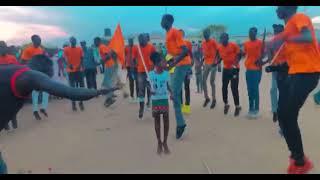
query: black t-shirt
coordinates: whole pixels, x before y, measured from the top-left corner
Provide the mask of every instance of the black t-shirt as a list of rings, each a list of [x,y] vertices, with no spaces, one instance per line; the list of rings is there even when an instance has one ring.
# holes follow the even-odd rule
[[[20,96],[16,90],[15,82],[17,77],[18,77],[23,73],[29,70],[30,69],[25,66],[12,64],[8,65],[0,65],[0,132],[8,123],[8,122],[14,118],[18,112],[22,107],[26,99],[26,97],[24,97]]]

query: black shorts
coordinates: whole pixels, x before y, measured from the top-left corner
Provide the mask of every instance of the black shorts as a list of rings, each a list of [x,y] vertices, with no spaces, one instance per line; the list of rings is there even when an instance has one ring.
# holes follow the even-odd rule
[[[83,72],[79,71],[77,72],[70,72],[69,75],[69,81],[70,83],[74,82],[79,83],[83,81],[84,75],[83,77]]]

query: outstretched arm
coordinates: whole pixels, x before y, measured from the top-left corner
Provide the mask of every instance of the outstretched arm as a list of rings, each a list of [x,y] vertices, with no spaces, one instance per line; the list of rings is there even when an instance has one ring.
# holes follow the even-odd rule
[[[32,90],[43,91],[47,92],[55,96],[67,98],[76,101],[83,101],[88,100],[99,95],[106,94],[112,91],[118,90],[118,88],[107,89],[103,90],[97,90],[81,88],[73,88],[60,83],[58,83],[52,80],[47,76],[44,74],[40,72],[34,71],[29,71],[22,74],[18,79],[17,77],[16,85],[17,91],[21,94],[29,94]]]

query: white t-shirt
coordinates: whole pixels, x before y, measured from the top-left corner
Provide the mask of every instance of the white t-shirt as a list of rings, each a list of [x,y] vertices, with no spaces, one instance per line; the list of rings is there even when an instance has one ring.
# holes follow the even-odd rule
[[[150,71],[149,74],[150,82],[151,80],[152,89],[155,93],[155,94],[151,96],[152,101],[153,100],[168,99],[168,91],[167,84],[169,81],[169,72],[167,71],[163,71],[163,72],[159,74],[154,71]]]

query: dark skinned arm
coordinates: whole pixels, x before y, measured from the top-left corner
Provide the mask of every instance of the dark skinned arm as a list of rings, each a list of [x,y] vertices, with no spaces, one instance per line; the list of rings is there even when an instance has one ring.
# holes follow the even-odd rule
[[[108,93],[120,89],[118,88],[113,88],[109,89],[97,90],[82,88],[73,88],[60,83],[55,82],[46,75],[40,72],[31,70],[22,74],[21,76],[17,78],[16,85],[17,90],[20,94],[25,95],[31,94],[30,93],[34,90],[41,91],[49,92],[48,93],[58,97],[63,97],[71,100],[78,101],[83,101],[88,100],[95,97],[99,95],[107,94]]]
[[[174,58],[173,59],[173,60],[168,61],[169,67],[170,69],[178,64],[182,59],[188,55],[188,50],[187,46],[181,46],[182,51],[181,52],[179,55]]]
[[[312,43],[312,36],[311,32],[308,27],[303,27],[300,32],[297,36],[291,36],[289,37],[285,31],[281,33],[280,34],[275,36],[271,42],[272,47],[273,46],[277,46],[275,44],[287,41],[287,42],[302,43]]]

